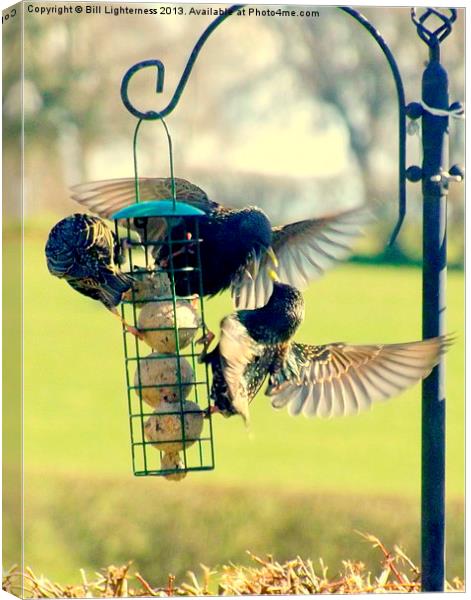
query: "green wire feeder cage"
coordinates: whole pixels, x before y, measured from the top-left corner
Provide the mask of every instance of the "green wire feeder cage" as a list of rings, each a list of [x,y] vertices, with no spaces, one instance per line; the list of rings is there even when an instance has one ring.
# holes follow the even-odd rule
[[[171,138],[164,122],[161,118],[169,143],[171,198],[158,198],[140,203],[139,179],[137,173],[137,136],[142,120],[136,126],[133,147],[134,155],[135,203],[114,214],[116,234],[123,253],[122,271],[132,276],[134,283],[121,305],[124,326],[123,333],[133,468],[136,476],[157,475],[176,480],[182,479],[188,472],[214,469],[214,453],[207,366],[198,364],[199,350],[194,341],[206,335],[204,315],[200,252],[199,219],[204,213],[191,205],[177,201],[173,167]],[[137,329],[138,336],[133,334],[132,328]]]

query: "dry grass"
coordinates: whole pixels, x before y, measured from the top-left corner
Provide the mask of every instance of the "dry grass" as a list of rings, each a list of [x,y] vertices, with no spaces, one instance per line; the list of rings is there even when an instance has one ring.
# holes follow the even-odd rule
[[[51,581],[27,568],[23,574],[23,591],[21,583],[22,574],[15,566],[3,577],[3,589],[8,592],[30,598],[95,598],[196,596],[219,595],[223,596],[246,595],[300,595],[324,593],[343,594],[393,592],[420,592],[420,570],[397,545],[391,553],[376,536],[359,534],[381,552],[381,574],[374,578],[362,562],[344,561],[342,573],[330,580],[327,574],[327,568],[321,559],[319,569],[315,569],[311,560],[303,560],[300,556],[281,564],[269,556],[265,559],[249,553],[254,565],[249,567],[225,565],[219,570],[211,570],[202,564],[200,579],[192,572],[187,573],[187,581],[177,584],[174,576],[169,575],[166,588],[155,588],[138,573],[130,573],[131,563],[120,567],[110,566],[98,573],[89,581],[85,573],[81,570],[82,583],[75,585],[62,585]],[[464,591],[464,582],[457,578],[446,584],[445,592]]]

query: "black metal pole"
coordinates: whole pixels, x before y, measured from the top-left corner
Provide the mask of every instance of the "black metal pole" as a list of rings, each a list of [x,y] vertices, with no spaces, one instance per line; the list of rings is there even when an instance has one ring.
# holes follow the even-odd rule
[[[440,44],[452,31],[452,26],[457,17],[457,9],[411,8],[411,17],[419,36],[429,47],[429,62],[422,77],[422,103],[410,103],[406,108],[407,115],[412,119],[422,118],[422,135],[423,157],[422,169],[415,166],[407,168],[406,175],[410,181],[422,181],[423,203],[423,267],[422,296],[423,316],[422,320],[423,338],[429,338],[445,334],[445,303],[447,264],[446,248],[447,206],[448,185],[450,181],[461,181],[464,175],[457,164],[448,169],[448,128],[450,116],[462,116],[463,108],[459,101],[449,105],[447,72],[440,63]],[[443,358],[422,385],[422,499],[421,503],[422,591],[443,591],[445,581],[445,367]],[[427,22],[431,23],[434,28],[427,28]]]
[[[422,119],[423,164],[422,169],[423,215],[423,337],[428,338],[445,334],[446,284],[446,212],[448,180],[442,173],[446,172],[448,163],[448,116],[437,116],[425,110]],[[443,358],[422,386],[422,591],[443,591],[445,576],[445,366]],[[426,106],[445,110],[449,109],[447,73],[440,63],[439,42],[430,48],[430,61],[423,74],[422,87],[422,100]]]

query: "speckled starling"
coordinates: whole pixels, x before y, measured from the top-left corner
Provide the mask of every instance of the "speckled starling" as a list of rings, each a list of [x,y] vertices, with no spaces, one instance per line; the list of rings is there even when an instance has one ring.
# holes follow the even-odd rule
[[[248,418],[248,405],[257,392],[276,358],[292,337],[304,318],[304,301],[301,293],[291,286],[279,282],[273,271],[269,272],[274,281],[272,294],[268,302],[264,307],[252,310],[240,310],[224,318],[221,323],[221,332],[219,344],[205,359],[212,367],[213,377],[211,396],[217,409],[226,416],[239,413],[247,422]]]
[[[212,296],[230,287],[236,309],[263,307],[271,296],[272,283],[266,272],[272,261],[276,264],[273,250],[279,262],[280,280],[301,290],[336,262],[349,254],[353,240],[361,233],[362,227],[369,219],[369,212],[363,207],[344,211],[317,219],[310,219],[280,227],[272,227],[266,214],[256,206],[239,209],[226,208],[211,200],[202,189],[184,179],[175,179],[177,200],[188,203],[204,211],[205,216],[199,219],[200,253],[202,269],[202,285],[204,295]],[[101,217],[109,218],[120,209],[135,202],[135,179],[118,179],[78,185],[72,188],[72,198]],[[167,178],[140,178],[139,183],[141,201],[171,197],[171,180]],[[133,220],[133,228],[149,241],[165,239],[167,233],[165,220],[157,218]],[[172,244],[171,259],[174,269],[197,266],[197,253],[191,244],[180,245]],[[199,278],[196,272],[176,271],[175,275],[176,293],[182,296],[199,293]],[[170,238],[176,240],[194,235],[194,222],[184,218],[171,227]],[[167,244],[154,246],[153,255],[159,265],[165,267],[169,264],[170,250]]]
[[[265,308],[239,311],[222,320],[220,344],[204,359],[212,366],[213,376],[211,397],[217,410],[227,416],[240,413],[247,421],[248,405],[269,375],[269,382],[265,394],[270,397],[274,408],[288,407],[290,414],[323,417],[349,415],[367,408],[375,401],[387,399],[398,394],[427,376],[451,343],[451,339],[447,336],[400,344],[354,345],[335,343],[318,346],[295,343],[291,339],[302,319],[303,309],[302,298],[297,290],[275,282],[272,297]]]
[[[102,219],[93,216],[82,214],[73,214],[57,223],[51,230],[45,248],[48,269],[52,275],[63,279],[78,292],[102,303],[109,310],[120,318],[116,308],[121,301],[125,293],[131,288],[133,281],[131,277],[121,272],[119,266],[119,249],[115,234]]]

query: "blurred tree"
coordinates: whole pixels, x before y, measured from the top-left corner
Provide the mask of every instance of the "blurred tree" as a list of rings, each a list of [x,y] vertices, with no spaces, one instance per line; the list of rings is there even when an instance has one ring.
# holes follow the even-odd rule
[[[195,67],[177,110],[168,119],[173,136],[178,173],[204,186],[216,198],[229,204],[256,203],[267,209],[274,220],[285,221],[300,213],[301,204],[309,211],[314,203],[327,209],[363,197],[378,203],[385,217],[379,220],[377,252],[383,249],[397,211],[397,112],[393,82],[381,51],[362,26],[335,7],[319,7],[320,18],[232,17],[210,37]],[[155,73],[150,69],[133,80],[129,94],[143,109],[164,107],[172,95],[192,47],[212,17],[62,16],[41,17],[30,13],[25,20],[25,54],[24,111],[27,148],[26,174],[35,199],[28,197],[30,213],[48,208],[60,213],[69,212],[73,206],[67,199],[67,185],[92,178],[131,175],[131,134],[136,121],[122,108],[118,86],[125,70],[136,61],[151,57],[162,59],[166,67],[165,93],[155,96]],[[403,77],[408,101],[420,98],[420,79],[427,53],[410,20],[409,8],[364,8],[367,17],[380,30],[395,55]],[[463,98],[464,19],[461,11],[451,36],[444,42],[443,61],[449,71],[452,100]],[[160,175],[168,170],[165,140],[154,124],[143,127],[139,145],[141,174]],[[420,185],[409,185],[409,215],[399,241],[405,254],[420,256],[416,238],[420,219]],[[450,191],[450,225],[457,256],[462,253],[463,189],[455,184]],[[323,153],[303,145],[309,134],[313,140],[328,138],[333,130],[339,133],[338,163],[322,173],[318,163],[326,163]],[[452,124],[452,162],[462,160],[464,127]],[[408,165],[420,160],[420,140],[408,139]],[[303,142],[289,135],[298,114],[303,114]],[[8,90],[19,84],[18,75],[7,73],[3,104],[8,106]],[[272,131],[260,153],[259,131]],[[295,165],[298,160],[314,167],[301,172]],[[292,166],[280,169],[283,162]]]
[[[315,103],[314,112],[320,101],[327,108],[319,113],[314,128],[320,128],[326,115],[342,121],[347,130],[353,159],[363,181],[366,200],[377,203],[383,218],[379,224],[384,243],[390,233],[392,221],[397,212],[397,98],[392,76],[383,54],[372,37],[348,15],[336,10],[322,10],[320,18],[315,21],[304,19],[273,19],[270,23],[278,34],[285,63],[296,76],[297,86]],[[406,102],[419,99],[421,78],[427,57],[427,48],[418,37],[410,18],[410,8],[362,8],[365,15],[384,36],[398,63],[406,93]],[[452,33],[444,43],[442,60],[449,73],[451,99],[462,99],[464,95],[464,13],[461,9]],[[464,218],[462,189],[455,186],[451,191],[450,226],[458,239],[462,239]],[[406,234],[397,239],[397,248],[391,251],[390,260],[397,260],[411,253],[410,241],[415,248],[417,240]],[[463,127],[454,127],[451,154],[454,161],[463,160]],[[413,189],[409,186],[410,215],[415,224],[418,212],[413,206],[420,198],[420,185]],[[419,161],[418,144],[410,153],[411,140],[408,140],[408,165]]]

